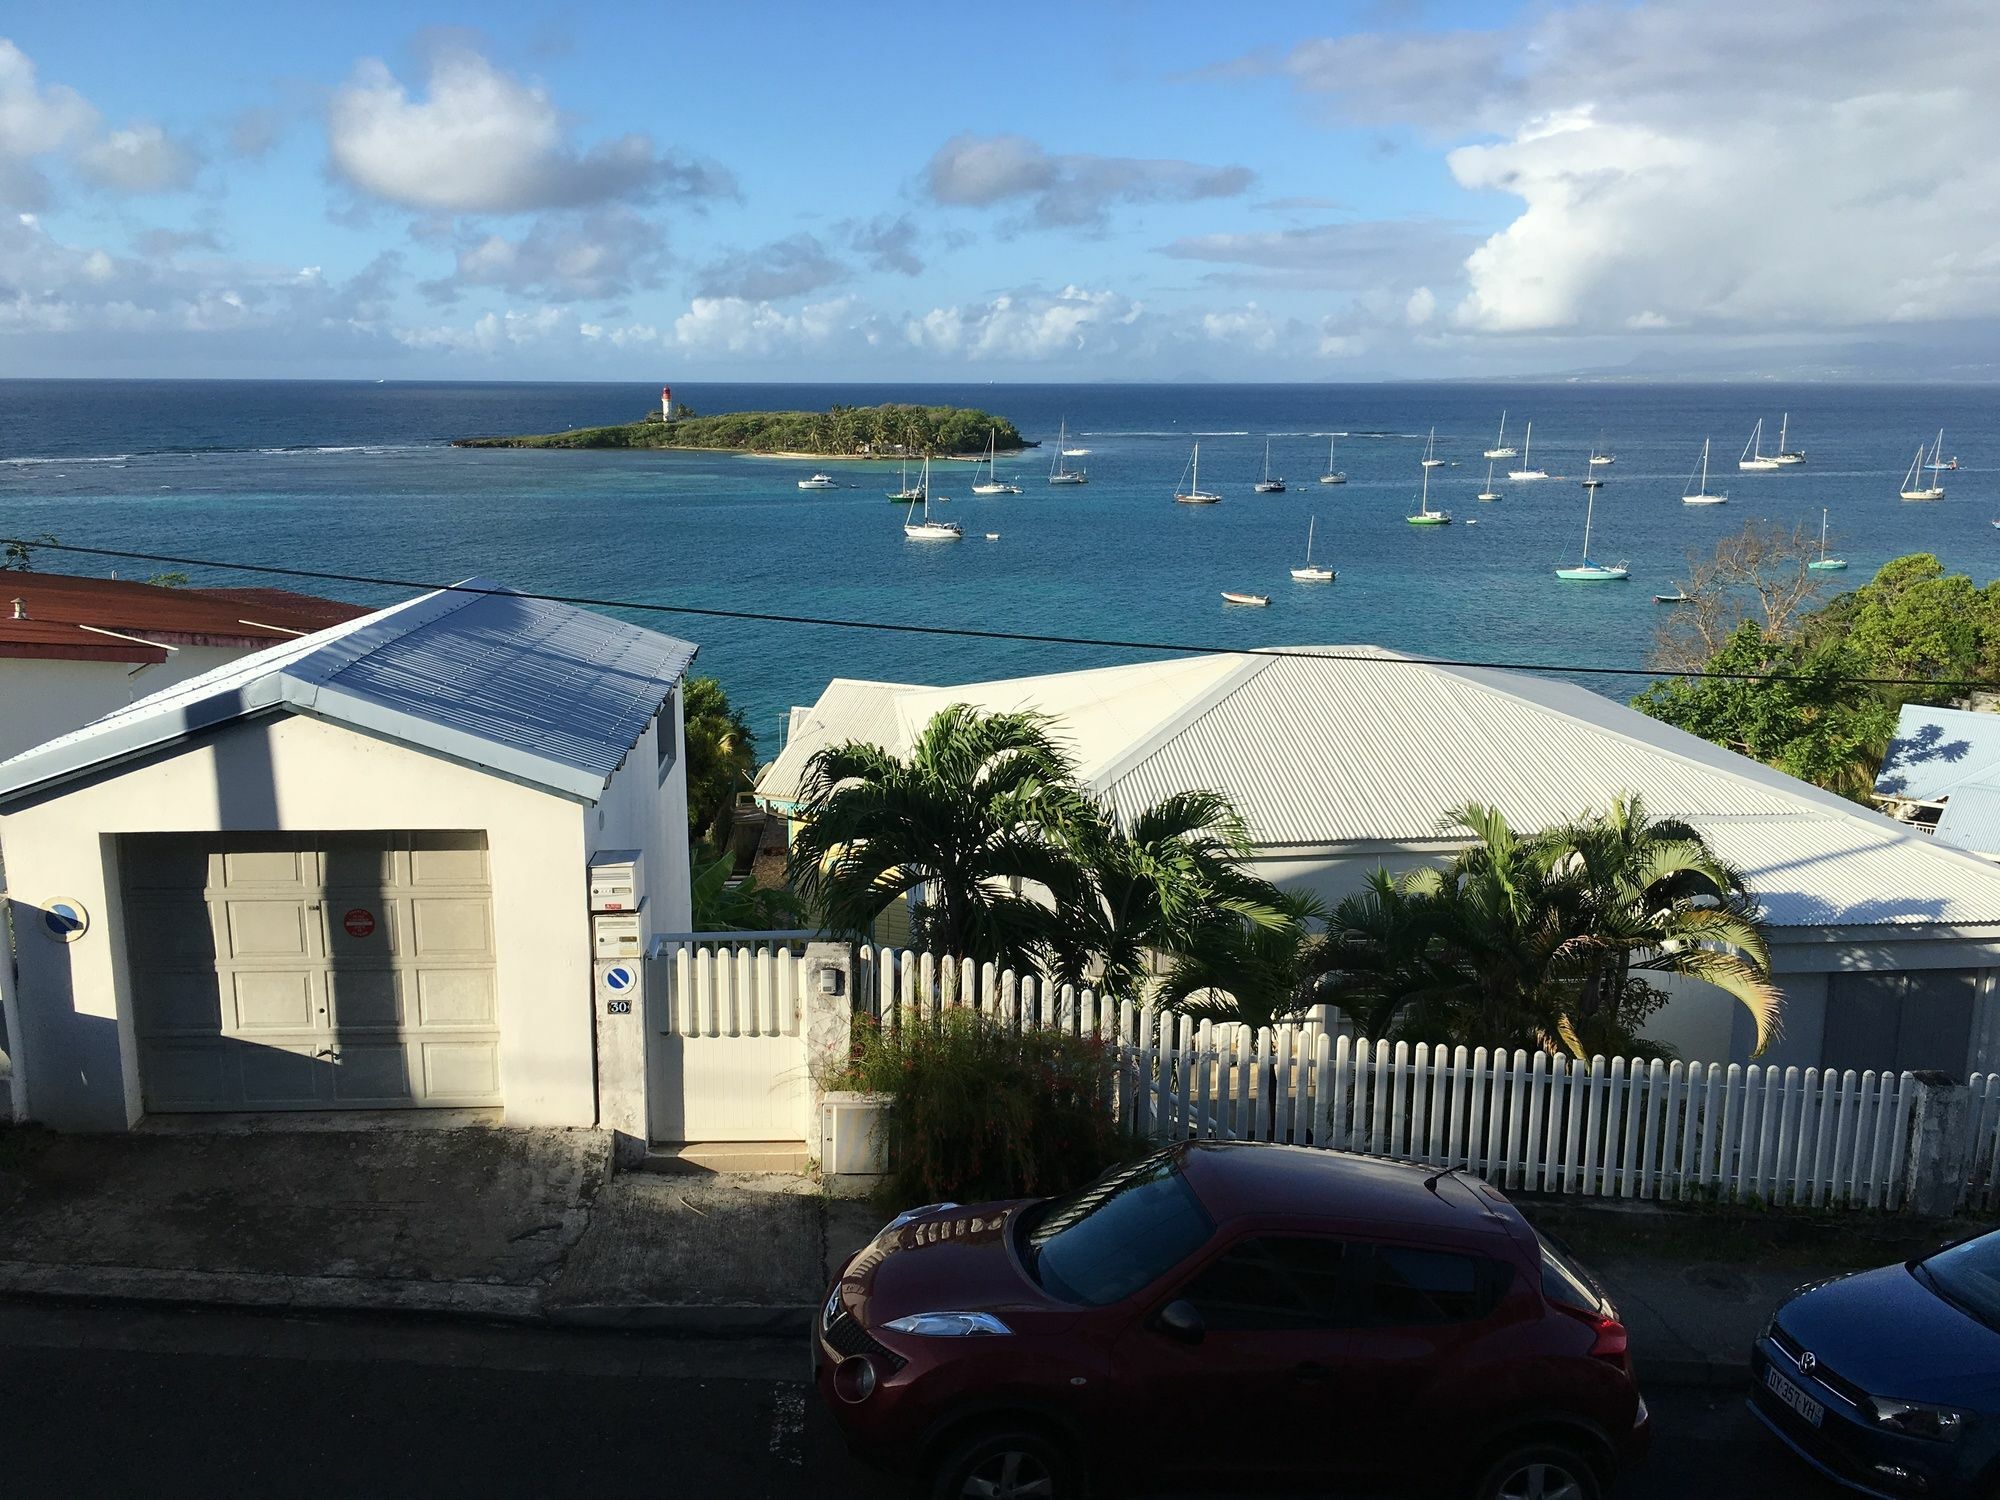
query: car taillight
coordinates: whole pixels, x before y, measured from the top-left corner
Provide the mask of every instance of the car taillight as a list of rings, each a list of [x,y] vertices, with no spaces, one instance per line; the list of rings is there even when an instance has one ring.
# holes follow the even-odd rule
[[[1625,1326],[1614,1318],[1600,1316],[1590,1320],[1596,1337],[1589,1351],[1590,1357],[1604,1360],[1629,1373],[1629,1335]]]

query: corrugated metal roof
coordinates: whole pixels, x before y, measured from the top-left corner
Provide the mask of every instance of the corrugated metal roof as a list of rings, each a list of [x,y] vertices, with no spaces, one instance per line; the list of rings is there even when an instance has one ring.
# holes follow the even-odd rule
[[[2000,855],[2000,786],[1982,782],[1961,784],[1948,793],[1933,836],[1938,843],[1954,848],[1992,855]]]
[[[248,656],[141,701],[0,764],[0,797],[12,796],[260,710],[279,708],[316,714],[585,799],[595,798],[691,662],[695,646],[575,607],[523,597],[487,580],[474,579]]]
[[[367,614],[366,608],[279,589],[221,589],[162,586],[136,581],[26,571],[9,573],[0,593],[0,657],[98,660],[156,664],[169,654],[161,645],[210,645],[251,649]],[[12,618],[16,602],[24,613],[21,619]]]
[[[865,738],[901,753],[931,710],[959,700],[990,708],[1034,706],[1060,716],[1090,784],[1126,816],[1171,792],[1200,786],[1228,794],[1265,850],[1327,850],[1436,841],[1445,815],[1470,801],[1496,805],[1517,827],[1538,828],[1602,807],[1614,796],[1640,793],[1653,815],[1687,817],[1745,871],[1776,927],[2000,923],[2000,871],[1841,798],[1668,726],[1580,687],[1502,672],[1418,665],[1376,647],[1331,646],[1250,657],[1217,656],[941,689],[846,682],[829,717],[844,717],[839,738]],[[794,736],[799,766],[821,742]],[[885,722],[884,696],[897,710],[893,732]]]
[[[1874,788],[1877,795],[1933,803],[1965,781],[1988,781],[2000,766],[2000,715],[1920,705],[1904,705]]]
[[[761,774],[755,788],[756,795],[780,804],[796,804],[808,761],[822,747],[854,741],[879,745],[902,753],[908,746],[902,739],[895,702],[900,695],[922,690],[908,685],[835,678],[810,709],[793,708],[786,746]]]

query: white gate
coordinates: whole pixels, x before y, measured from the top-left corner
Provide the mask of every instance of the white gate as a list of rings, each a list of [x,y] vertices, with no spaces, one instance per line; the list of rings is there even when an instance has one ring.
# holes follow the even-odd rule
[[[806,1141],[810,1095],[802,1022],[802,959],[784,947],[679,947],[648,962],[649,1090],[650,1136],[658,1142]]]

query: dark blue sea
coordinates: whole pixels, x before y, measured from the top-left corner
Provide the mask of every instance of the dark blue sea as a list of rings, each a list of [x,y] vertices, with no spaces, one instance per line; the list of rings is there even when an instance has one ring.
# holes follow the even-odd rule
[[[986,407],[1046,446],[1001,466],[1023,495],[974,499],[969,466],[942,465],[932,485],[967,536],[959,545],[905,542],[892,465],[833,465],[843,490],[799,492],[811,464],[710,454],[457,450],[451,438],[634,420],[655,403],[657,387],[641,385],[0,381],[0,534],[52,534],[66,543],[433,581],[483,574],[521,589],[710,608],[1209,645],[1373,643],[1447,657],[1641,668],[1685,554],[1756,518],[1817,526],[1829,508],[1834,550],[1852,563],[1829,586],[1856,587],[1890,556],[1929,549],[1982,584],[2000,572],[2000,387],[1731,384],[681,386],[676,393],[703,413],[901,400]],[[835,674],[936,684],[1134,660],[1132,651],[914,636],[687,616],[631,615],[699,643],[700,663],[746,705],[768,755],[787,705],[810,702]],[[1587,453],[1595,443],[1617,454],[1598,499],[1593,555],[1632,565],[1625,585],[1560,584],[1551,571],[1581,550]],[[1502,409],[1516,447],[1530,419],[1540,484],[1499,484],[1501,503],[1476,503]],[[1960,463],[1938,504],[1902,504],[1896,495],[1915,448],[1939,430]],[[1759,416],[1771,451],[1783,412],[1806,465],[1769,474],[1738,473],[1735,461]],[[1456,515],[1451,527],[1411,528],[1423,443],[1433,425],[1446,466],[1432,472],[1432,501]],[[1691,510],[1679,501],[1705,436],[1713,437],[1712,483],[1731,503]],[[1091,479],[1077,489],[1044,483],[1061,420]],[[1203,485],[1227,497],[1212,508],[1170,502],[1197,437]],[[155,565],[41,553],[40,567],[145,577]],[[1291,582],[1315,515],[1318,559],[1340,570],[1332,587]],[[1267,441],[1287,494],[1253,496]],[[1269,609],[1226,608],[1222,588],[1269,593]],[[328,582],[318,591],[370,603],[396,592]],[[1320,487],[1330,433],[1349,484]],[[1645,678],[1592,678],[1597,690],[1625,697]],[[253,575],[197,568],[196,582],[252,583]]]

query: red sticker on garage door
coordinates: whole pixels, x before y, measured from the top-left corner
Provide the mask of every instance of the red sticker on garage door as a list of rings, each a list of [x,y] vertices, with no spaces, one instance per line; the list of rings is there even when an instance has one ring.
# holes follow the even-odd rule
[[[343,927],[350,936],[357,938],[365,938],[375,933],[377,922],[373,912],[364,908],[354,908],[347,911],[343,918]]]

